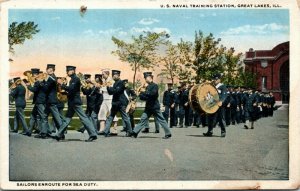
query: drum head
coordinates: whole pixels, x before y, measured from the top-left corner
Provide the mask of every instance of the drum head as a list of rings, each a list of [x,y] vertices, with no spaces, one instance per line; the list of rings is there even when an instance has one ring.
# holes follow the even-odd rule
[[[209,83],[204,83],[200,85],[197,90],[197,98],[201,108],[205,113],[207,113],[211,114],[216,112],[219,108],[218,104],[219,100],[219,97],[217,89],[211,84]]]

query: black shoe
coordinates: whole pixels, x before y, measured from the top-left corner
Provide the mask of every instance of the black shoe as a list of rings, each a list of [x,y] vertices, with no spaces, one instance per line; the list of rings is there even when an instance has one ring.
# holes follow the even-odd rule
[[[84,141],[86,142],[91,142],[97,139],[97,136],[93,136],[89,137],[90,138]]]
[[[124,128],[119,132],[126,132],[126,129]]]
[[[171,138],[172,135],[170,134],[168,135],[164,135],[166,136],[161,139],[167,139]]]
[[[102,131],[100,132],[96,133],[99,135],[104,135],[106,134]]]
[[[14,133],[18,133],[18,131],[16,130],[12,130],[9,132]]]
[[[221,137],[225,137],[226,135],[227,134],[223,132],[222,134],[221,132]]]
[[[183,128],[183,125],[180,125],[179,128]]]
[[[251,129],[254,129],[254,127],[251,127]]]
[[[39,134],[41,132],[38,130],[36,130],[31,133],[33,134]]]
[[[84,133],[85,129],[81,128],[77,130],[78,132],[83,133]]]
[[[31,137],[31,133],[29,132],[25,133],[23,133],[21,134],[29,137]]]
[[[128,133],[128,131],[125,136],[126,137],[131,137],[132,135],[132,133]]]
[[[132,132],[131,135],[132,137],[137,138],[138,134],[139,133]]]
[[[108,135],[113,136],[117,136],[119,134],[115,133],[111,133]]]
[[[110,133],[106,133],[108,134],[104,133],[104,137],[110,137]]]
[[[205,133],[202,134],[207,137],[212,137],[213,133],[209,132]]]
[[[155,133],[160,133],[159,130],[155,130],[154,134]]]
[[[143,133],[149,133],[149,128],[145,128],[142,132]]]
[[[35,135],[34,138],[46,139],[48,137],[46,135],[42,134],[37,134],[39,135]]]
[[[245,129],[249,129],[250,128],[246,125],[244,125]]]

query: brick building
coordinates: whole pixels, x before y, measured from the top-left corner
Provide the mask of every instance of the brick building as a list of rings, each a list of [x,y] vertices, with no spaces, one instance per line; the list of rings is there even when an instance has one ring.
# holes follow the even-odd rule
[[[257,79],[258,89],[264,92],[273,92],[273,93],[277,102],[288,103],[289,101],[289,42],[284,42],[276,46],[271,50],[256,50],[250,49],[246,52],[244,61],[245,65],[245,70],[253,73],[257,74]]]

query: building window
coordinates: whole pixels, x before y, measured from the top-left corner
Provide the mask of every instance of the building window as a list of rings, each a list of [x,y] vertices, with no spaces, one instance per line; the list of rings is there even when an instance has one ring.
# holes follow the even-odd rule
[[[261,87],[262,92],[263,91],[267,89],[267,77],[266,76],[262,76],[261,84],[262,86]]]

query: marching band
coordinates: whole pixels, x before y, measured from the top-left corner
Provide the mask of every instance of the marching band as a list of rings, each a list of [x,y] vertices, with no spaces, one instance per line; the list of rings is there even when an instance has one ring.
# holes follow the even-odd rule
[[[41,72],[39,68],[33,68],[29,71],[23,72],[27,79],[15,78],[9,88],[10,96],[14,98],[15,104],[15,110],[14,123],[11,133],[18,133],[20,121],[23,128],[22,135],[30,136],[34,133],[38,133],[33,137],[44,139],[50,137],[59,141],[65,139],[65,134],[75,112],[84,126],[76,131],[83,133],[86,129],[90,137],[85,142],[91,142],[97,139],[98,134],[106,137],[118,135],[117,126],[118,119],[117,114],[119,112],[122,119],[123,130],[120,132],[125,132],[127,137],[137,138],[140,132],[145,133],[149,132],[149,119],[152,115],[155,120],[155,133],[159,133],[159,128],[162,127],[165,134],[163,139],[168,139],[172,137],[171,128],[178,127],[180,128],[193,126],[202,127],[208,126],[208,131],[202,135],[210,137],[213,136],[213,130],[218,123],[221,129],[221,137],[226,137],[226,126],[243,123],[245,129],[254,129],[254,124],[259,118],[273,116],[275,102],[275,98],[271,92],[260,92],[248,87],[238,87],[222,84],[222,75],[218,73],[213,75],[210,83],[216,91],[216,95],[209,93],[202,98],[209,101],[213,100],[217,108],[215,112],[208,112],[203,109],[200,104],[196,108],[191,97],[193,85],[183,82],[177,90],[173,89],[173,84],[168,84],[168,88],[163,95],[163,101],[164,111],[162,112],[158,99],[159,95],[159,89],[157,84],[153,80],[152,72],[144,72],[145,83],[135,91],[128,86],[128,79],[121,80],[121,71],[115,70],[104,69],[101,74],[96,74],[93,82],[91,74],[76,74],[76,66],[66,66],[66,72],[71,81],[67,81],[67,77],[55,77],[55,64],[48,64],[46,68],[46,73]],[[28,127],[25,119],[24,110],[26,106],[26,89],[33,93],[33,104]],[[137,98],[145,102],[145,107],[138,124],[134,125],[134,113],[136,108]],[[80,98],[81,91],[86,98],[86,111],[83,110],[81,96]],[[63,109],[66,102],[68,106],[66,114],[64,115]],[[51,113],[53,122],[49,123],[48,118]],[[217,96],[218,99],[213,98]]]

